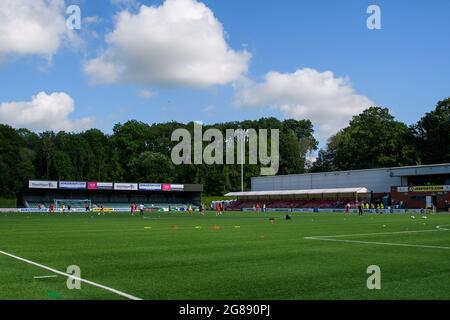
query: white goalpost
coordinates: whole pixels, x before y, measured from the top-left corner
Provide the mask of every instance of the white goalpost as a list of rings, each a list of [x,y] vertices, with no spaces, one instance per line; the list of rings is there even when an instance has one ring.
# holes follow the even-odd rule
[[[87,199],[55,199],[54,202],[55,206],[55,210],[61,212],[82,212],[91,211],[92,209],[92,204],[91,200]]]

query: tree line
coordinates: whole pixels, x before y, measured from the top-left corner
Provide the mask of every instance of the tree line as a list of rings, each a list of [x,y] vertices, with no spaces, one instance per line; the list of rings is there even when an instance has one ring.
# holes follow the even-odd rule
[[[353,117],[348,126],[340,131],[329,139],[326,148],[320,150],[316,161],[311,169],[312,172],[359,169],[442,163],[450,162],[450,98],[438,102],[434,110],[425,114],[418,122],[409,126],[395,119],[389,112],[388,108],[372,107]]]
[[[206,195],[221,195],[232,190],[240,190],[240,165],[174,165],[170,158],[172,148],[178,143],[171,141],[172,131],[182,127],[193,133],[193,123],[173,122],[150,124],[132,120],[114,126],[112,134],[106,134],[99,130],[93,129],[78,133],[49,131],[38,133],[23,129],[15,129],[7,125],[0,125],[0,196],[11,196],[21,190],[29,179],[134,182],[171,182],[202,183]],[[318,152],[317,162],[311,163],[307,156],[318,149],[318,142],[315,138],[312,121],[287,119],[283,121],[271,117],[251,120],[204,125],[203,130],[214,128],[221,130],[225,136],[225,129],[280,129],[280,162],[278,174],[284,174],[396,166],[450,162],[450,98],[439,102],[434,110],[424,115],[416,124],[409,126],[394,119],[387,108],[371,107],[353,118],[348,126],[329,139],[326,147]],[[244,169],[246,189],[250,188],[250,177],[260,175],[260,165],[245,164]]]
[[[40,133],[32,132],[26,129],[15,129],[7,125],[0,125],[0,195],[13,195],[23,187],[29,179],[91,181],[136,182],[173,182],[200,183],[204,185],[205,193],[209,195],[221,195],[227,191],[240,189],[240,165],[194,165],[174,165],[170,157],[172,149],[179,141],[171,141],[172,132],[176,129],[185,128],[193,135],[194,122],[185,124],[176,122],[150,124],[132,120],[122,124],[115,124],[112,134],[106,134],[99,130],[93,129],[78,133],[48,131]],[[225,136],[226,129],[279,129],[280,147],[280,173],[284,174],[304,172],[307,151],[304,146],[312,150],[317,149],[317,142],[313,135],[313,124],[308,120],[287,120],[281,121],[275,118],[263,118],[253,121],[229,122],[203,126],[203,131],[213,128],[219,129]],[[249,188],[250,177],[260,174],[260,164],[253,165],[245,164],[245,174],[246,188]],[[204,148],[209,144],[205,141]]]

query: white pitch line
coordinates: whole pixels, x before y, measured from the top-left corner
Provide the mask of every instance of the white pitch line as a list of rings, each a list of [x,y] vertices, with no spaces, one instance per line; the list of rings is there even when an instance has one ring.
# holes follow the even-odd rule
[[[322,236],[304,237],[304,239],[309,240],[313,240],[332,241],[337,242],[356,243],[367,244],[386,245],[391,246],[414,247],[424,248],[441,249],[450,250],[450,247],[439,246],[421,245],[408,244],[398,243],[382,242],[372,241],[348,240],[344,239],[334,239],[339,237],[360,236],[380,235],[395,234],[415,233],[426,232],[450,231],[450,229],[442,228],[447,225],[442,226],[437,226],[436,229],[426,230],[416,230],[408,231],[388,232],[372,233],[360,234],[341,235],[329,236]]]
[[[385,245],[392,246],[413,247],[426,248],[439,249],[443,249],[450,250],[450,247],[437,246],[419,245],[407,244],[397,243],[381,242],[369,241],[349,240],[340,239],[322,238],[307,237],[304,239],[313,240],[331,241],[340,242],[355,243],[368,244]]]
[[[320,236],[306,237],[309,238],[336,238],[341,237],[360,236],[383,235],[396,234],[418,233],[431,232],[441,231],[445,231],[448,229],[432,229],[430,230],[418,230],[406,231],[386,232],[371,233],[355,234],[333,235],[329,236]]]
[[[37,279],[42,279],[51,278],[55,278],[58,276],[56,275],[50,275],[48,276],[35,276],[32,278]]]
[[[1,254],[38,267],[52,272],[73,279],[77,280],[96,287],[101,288],[105,290],[116,294],[122,296],[131,300],[142,300],[142,299],[126,293],[94,282],[63,272],[29,260],[14,255],[0,250],[0,254]]]

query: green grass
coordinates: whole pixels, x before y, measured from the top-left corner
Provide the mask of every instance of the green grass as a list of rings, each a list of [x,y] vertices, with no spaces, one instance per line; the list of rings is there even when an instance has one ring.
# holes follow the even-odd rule
[[[145,219],[126,215],[86,216],[79,214],[56,216],[36,214],[0,214],[0,250],[63,271],[70,265],[78,265],[81,269],[81,277],[144,299],[450,299],[450,250],[441,247],[450,247],[450,231],[443,230],[435,232],[388,234],[395,231],[432,230],[441,225],[450,225],[450,215],[435,215],[425,219],[411,219],[410,215],[367,215],[363,216],[326,213],[295,213],[292,220],[284,220],[281,213],[230,213],[217,217],[209,211],[206,216],[177,214],[147,214]],[[0,253],[0,299],[124,299],[113,293],[82,283],[81,290],[67,290],[65,277],[38,279],[32,277],[51,275],[52,273]],[[387,234],[355,236],[336,238],[361,241],[435,246],[439,248],[414,247],[313,240],[308,240],[304,237],[372,233],[387,232]],[[367,275],[366,270],[369,265],[378,265],[381,269],[381,290],[368,290],[366,286]],[[272,224],[268,217],[276,217]]]
[[[16,199],[14,198],[1,198],[0,196],[0,208],[16,208]]]

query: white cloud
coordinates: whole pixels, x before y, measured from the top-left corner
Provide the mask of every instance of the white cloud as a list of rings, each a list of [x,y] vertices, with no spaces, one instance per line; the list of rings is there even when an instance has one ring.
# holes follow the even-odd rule
[[[139,92],[139,96],[145,99],[149,99],[152,98],[155,94],[155,93],[149,90],[145,89],[144,89]]]
[[[74,120],[69,119],[69,115],[74,112],[75,108],[73,99],[67,94],[63,92],[55,92],[49,95],[44,92],[40,92],[35,96],[33,96],[31,101],[27,101],[0,103],[0,123],[5,123],[17,128],[26,128],[37,131],[50,130],[58,131],[62,130],[69,131],[79,131],[90,128],[93,122],[93,118],[85,118]]]
[[[215,106],[213,105],[208,105],[201,110],[206,113],[210,113],[215,110]]]
[[[137,0],[111,0],[111,4],[116,6],[128,8],[135,8],[139,7],[139,4]]]
[[[207,6],[195,0],[166,0],[160,7],[142,5],[136,14],[125,11],[120,12],[117,17],[114,31],[106,36],[108,47],[100,56],[87,62],[85,66],[85,71],[92,79],[94,83],[108,83],[121,82],[167,86],[205,87],[217,84],[226,84],[235,80],[247,71],[250,54],[245,51],[237,52],[231,49],[226,42],[222,25]]]
[[[64,11],[65,7],[64,0],[2,0],[0,4],[0,57],[11,54],[25,55],[32,54],[42,55],[50,59],[56,52],[60,46],[62,41],[65,37],[73,39],[74,36],[66,26]]]
[[[306,160],[310,162],[311,163],[312,163],[316,162],[317,158],[317,156],[311,155],[307,155],[306,158]]]
[[[260,83],[256,83],[248,79],[243,79],[235,85],[235,102],[238,106],[259,107],[265,107],[269,106],[282,111],[288,117],[296,119],[311,119],[321,139],[327,138],[347,125],[352,116],[359,113],[374,103],[369,98],[357,94],[347,79],[336,77],[331,71],[319,72],[313,69],[306,68],[289,73],[270,72],[266,74],[264,81]]]
[[[214,115],[216,111],[216,107],[214,105],[210,104],[210,105],[205,106],[207,107],[202,108],[202,112],[207,116],[210,117]]]
[[[87,23],[88,24],[98,24],[102,22],[102,18],[98,16],[89,16],[85,18],[83,18],[83,22]]]

